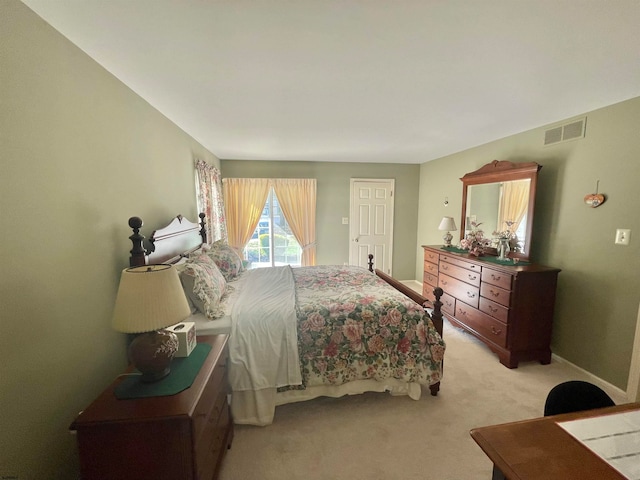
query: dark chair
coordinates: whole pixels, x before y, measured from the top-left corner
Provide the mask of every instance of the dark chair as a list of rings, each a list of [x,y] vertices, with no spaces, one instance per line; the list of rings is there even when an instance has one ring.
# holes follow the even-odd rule
[[[585,381],[568,381],[555,386],[549,393],[546,400],[544,410],[544,416],[554,415],[606,407],[615,405],[614,401],[611,399],[607,393],[597,386]]]

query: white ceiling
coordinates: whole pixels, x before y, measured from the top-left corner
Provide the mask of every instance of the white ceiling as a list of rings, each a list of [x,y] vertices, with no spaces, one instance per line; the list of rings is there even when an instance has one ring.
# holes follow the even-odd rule
[[[22,0],[27,5],[147,101],[221,159],[233,159],[421,163],[529,129],[549,124],[640,95],[640,0]]]

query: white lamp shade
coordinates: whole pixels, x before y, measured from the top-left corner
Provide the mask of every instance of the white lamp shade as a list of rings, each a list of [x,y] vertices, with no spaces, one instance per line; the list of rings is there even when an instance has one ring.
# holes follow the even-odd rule
[[[170,265],[150,265],[145,266],[129,268],[122,271],[113,318],[113,328],[118,331],[126,333],[137,333],[148,332],[164,328],[182,321],[191,314],[176,268]]]
[[[457,229],[453,218],[448,216],[444,216],[439,225],[438,229],[442,231],[456,231]]]

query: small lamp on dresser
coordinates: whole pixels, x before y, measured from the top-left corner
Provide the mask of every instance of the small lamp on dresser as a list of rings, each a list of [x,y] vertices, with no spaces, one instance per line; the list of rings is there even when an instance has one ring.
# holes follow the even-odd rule
[[[453,218],[449,216],[445,216],[441,221],[438,229],[441,231],[446,231],[446,233],[443,237],[445,244],[444,246],[449,247],[451,246],[451,242],[453,237],[450,231],[456,231],[457,229]]]
[[[130,361],[142,374],[140,378],[141,382],[155,382],[167,376],[170,371],[170,364],[178,348],[178,340],[175,334],[163,329],[182,321],[191,314],[176,268],[170,265],[160,264],[128,268],[122,271],[113,318],[113,326],[115,330],[125,333],[136,333],[140,334],[130,343],[128,352]]]

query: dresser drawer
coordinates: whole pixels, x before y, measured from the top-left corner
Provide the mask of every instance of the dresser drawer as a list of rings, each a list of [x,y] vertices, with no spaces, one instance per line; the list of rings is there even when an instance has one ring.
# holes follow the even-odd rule
[[[482,269],[480,265],[479,265],[462,260],[453,256],[447,255],[440,255],[440,263],[445,262],[456,265],[463,268],[480,273]]]
[[[424,250],[424,261],[432,263],[437,265],[439,263],[439,259],[440,255],[437,253],[428,250]]]
[[[480,310],[488,314],[504,323],[508,323],[508,318],[509,310],[508,308],[481,296],[479,306]]]
[[[442,311],[451,315],[455,315],[455,298],[450,295],[444,293],[441,298],[442,306]]]
[[[485,267],[482,271],[482,281],[502,288],[507,290],[511,290],[512,282],[512,275],[507,274],[503,272],[496,271]]]
[[[439,265],[424,261],[424,271],[433,275],[438,275],[438,266]]]
[[[473,286],[454,278],[443,274],[439,275],[439,287],[443,289],[444,292],[477,308],[479,303],[480,292],[478,287]]]
[[[449,263],[445,262],[441,262],[439,266],[440,272],[478,287],[480,286],[481,277],[481,273],[476,271],[471,271],[465,268]]]
[[[437,286],[438,282],[438,278],[437,275],[434,275],[427,272],[424,272],[423,277],[423,283],[430,285],[432,289]]]
[[[483,282],[481,286],[481,295],[486,298],[490,300],[498,303],[505,306],[510,306],[510,296],[511,292],[493,285]]]
[[[486,314],[459,301],[456,301],[456,313],[455,317],[480,335],[501,347],[506,347],[507,341],[507,326],[499,321]]]

